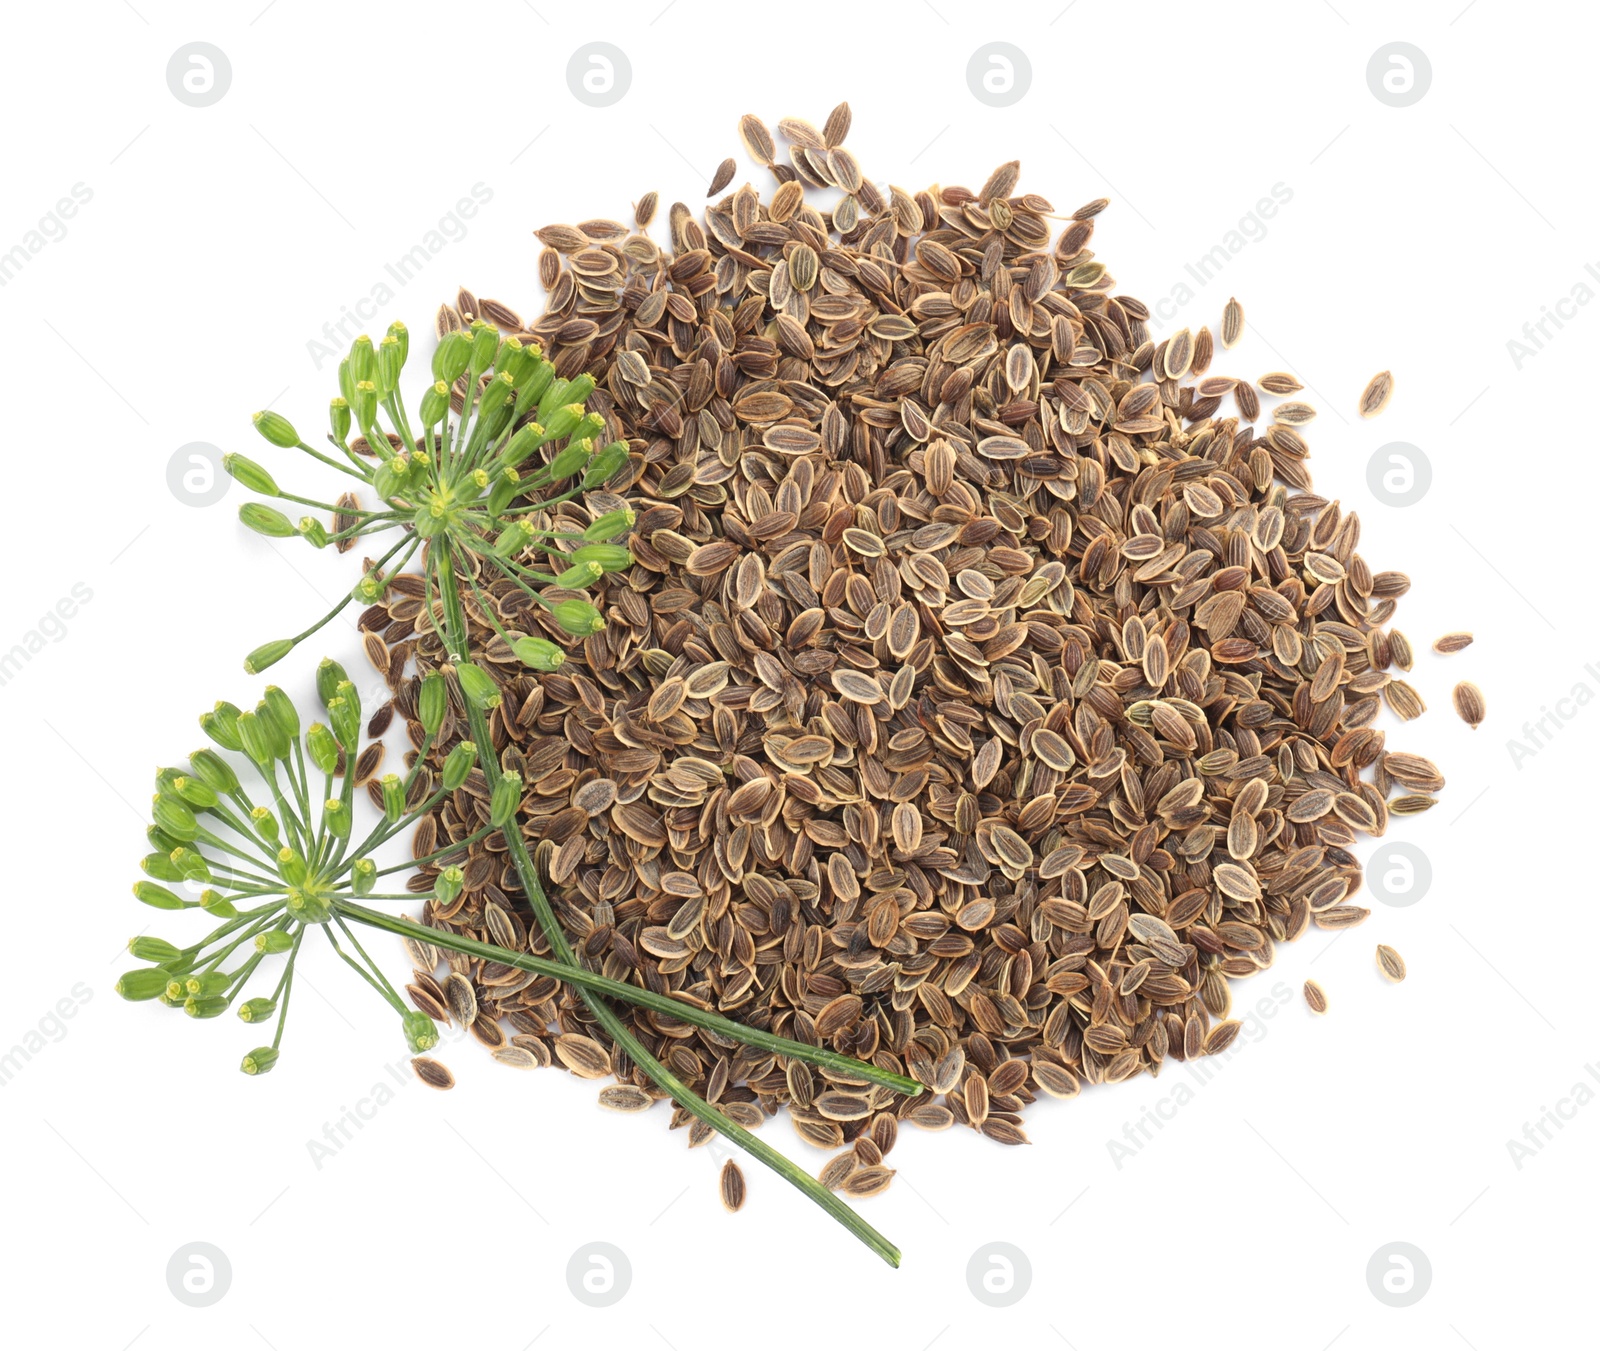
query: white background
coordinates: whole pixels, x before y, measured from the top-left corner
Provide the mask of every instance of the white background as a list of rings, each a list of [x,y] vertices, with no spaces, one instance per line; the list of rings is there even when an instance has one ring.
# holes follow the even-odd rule
[[[1518,764],[1507,743],[1577,686],[1600,691],[1593,620],[1594,370],[1600,306],[1589,305],[1518,366],[1506,344],[1600,266],[1591,155],[1596,24],[1580,7],[1463,0],[1119,5],[1107,0],[762,7],[684,0],[588,7],[486,0],[474,5],[100,2],[8,8],[0,81],[6,136],[0,251],[22,242],[79,182],[93,197],[0,288],[9,480],[0,650],[20,642],[80,582],[93,596],[0,690],[8,746],[6,946],[0,1052],[44,1025],[45,1043],[0,1089],[6,1184],[0,1254],[8,1338],[67,1347],[424,1345],[449,1335],[472,1348],[701,1346],[771,1327],[777,1347],[832,1335],[912,1350],[982,1339],[1019,1347],[1512,1347],[1589,1342],[1599,1108],[1569,1099],[1600,1050],[1588,1016],[1599,927],[1584,853],[1594,832],[1592,704]],[[1393,827],[1432,861],[1430,893],[1338,937],[1315,930],[1235,996],[1276,1015],[1176,1111],[1184,1068],[1029,1111],[1032,1147],[1006,1150],[967,1131],[901,1134],[895,1186],[862,1209],[906,1254],[895,1273],[754,1164],[745,1212],[728,1217],[715,1200],[720,1156],[647,1119],[601,1113],[592,1083],[500,1068],[474,1043],[446,1048],[460,1085],[447,1095],[407,1082],[320,1168],[308,1145],[405,1065],[393,1016],[315,952],[276,1073],[254,1082],[234,1069],[252,1035],[231,1018],[201,1024],[114,996],[125,937],[144,926],[190,942],[189,927],[130,900],[152,770],[200,744],[194,717],[216,698],[256,699],[239,658],[259,641],[299,627],[355,579],[355,561],[249,535],[235,521],[241,490],[202,510],[168,491],[167,463],[191,441],[290,465],[251,433],[248,413],[269,403],[315,433],[336,383],[307,347],[480,182],[493,198],[370,327],[403,317],[425,353],[434,307],[460,284],[536,314],[535,225],[626,214],[647,188],[697,207],[744,111],[821,119],[843,97],[856,111],[849,145],[878,184],[979,183],[1005,158],[1061,210],[1109,195],[1094,245],[1125,291],[1155,305],[1279,183],[1293,198],[1181,311],[1176,323],[1215,326],[1230,293],[1244,301],[1250,336],[1214,372],[1297,371],[1323,415],[1311,429],[1317,487],[1363,517],[1365,558],[1416,580],[1398,611],[1431,712],[1390,741],[1435,757],[1450,779],[1437,809]],[[996,39],[1030,54],[1032,88],[1012,107],[986,107],[967,88],[968,58]],[[589,108],[568,92],[568,57],[599,39],[631,58],[632,88],[614,107]],[[1385,507],[1367,488],[1368,459],[1394,439],[1426,452],[1433,487],[1415,507]],[[593,1240],[628,1254],[632,1287],[612,1308],[589,1309],[568,1293],[568,1259]],[[1011,1308],[991,1309],[968,1293],[968,1260],[994,1240],[1028,1255],[1032,1288]],[[168,1292],[167,1261],[197,1241],[228,1255],[232,1288],[212,1308],[189,1309]],[[1392,40],[1416,44],[1433,67],[1425,98],[1393,109],[1368,90],[1367,60]],[[1428,1255],[1432,1287],[1413,1307],[1389,1308],[1368,1290],[1368,1259],[1399,1240]],[[194,40],[215,44],[232,63],[226,96],[194,109],[168,91],[168,58]],[[1565,1100],[1573,1119],[1518,1167],[1507,1143]],[[1485,689],[1490,718],[1475,734],[1449,712],[1449,686],[1463,677]],[[1366,423],[1353,410],[1367,377],[1387,367],[1399,382],[1390,410]],[[1107,1144],[1159,1109],[1163,1128],[1120,1159]],[[1380,940],[1404,953],[1411,977],[1388,986],[1372,960]],[[764,1134],[814,1169],[825,1160],[778,1120]],[[1454,627],[1479,635],[1468,653],[1435,658],[1427,644]],[[319,650],[271,673],[302,695]],[[353,632],[335,624],[324,647],[360,669]],[[1316,1020],[1297,993],[1311,973],[1333,1005]]]

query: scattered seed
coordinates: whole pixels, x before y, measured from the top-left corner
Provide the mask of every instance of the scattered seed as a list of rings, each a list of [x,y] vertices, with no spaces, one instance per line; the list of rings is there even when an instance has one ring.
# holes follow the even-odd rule
[[[1459,682],[1454,688],[1452,694],[1453,705],[1459,717],[1475,730],[1485,718],[1486,711],[1484,698],[1480,689],[1471,682]]]
[[[719,1183],[720,1200],[724,1208],[730,1212],[738,1212],[745,1202],[747,1191],[746,1181],[742,1171],[735,1160],[729,1158],[724,1164],[720,1174]]]
[[[1433,643],[1433,650],[1442,655],[1458,653],[1473,643],[1473,635],[1468,632],[1451,632],[1442,636]]]
[[[1359,410],[1361,417],[1368,418],[1375,416],[1385,408],[1390,400],[1394,387],[1394,380],[1390,371],[1383,371],[1372,377],[1361,395]]]
[[[445,1090],[453,1088],[456,1082],[452,1073],[445,1065],[429,1057],[413,1057],[411,1063],[414,1073],[421,1082],[434,1089]]]
[[[1230,298],[1225,306],[1220,327],[1220,338],[1224,348],[1231,348],[1237,344],[1243,333],[1244,318],[1242,306],[1236,298]]]
[[[1394,982],[1404,981],[1406,974],[1406,965],[1400,955],[1394,948],[1379,944],[1376,949],[1376,956],[1379,967],[1385,977]]]
[[[1314,1013],[1323,1014],[1327,1011],[1328,1003],[1326,995],[1320,984],[1314,980],[1308,978],[1303,985],[1303,996],[1307,1005]]]

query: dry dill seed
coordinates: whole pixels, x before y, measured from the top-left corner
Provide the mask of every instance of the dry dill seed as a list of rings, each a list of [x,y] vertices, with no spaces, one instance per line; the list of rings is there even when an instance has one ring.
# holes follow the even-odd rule
[[[744,1204],[747,1194],[746,1180],[742,1171],[733,1159],[727,1159],[724,1164],[719,1177],[719,1196],[723,1207],[731,1213],[739,1211]]]
[[[542,345],[564,378],[591,371],[606,438],[626,441],[631,460],[610,483],[529,523],[578,532],[600,513],[631,508],[633,565],[593,588],[608,628],[580,642],[556,631],[513,585],[478,575],[466,618],[503,693],[489,724],[502,763],[526,784],[521,823],[571,940],[598,969],[911,1074],[931,1090],[919,1100],[847,1083],[618,1008],[638,1036],[687,1084],[751,1127],[786,1105],[802,1138],[835,1154],[821,1178],[853,1197],[882,1191],[897,1122],[937,1131],[959,1124],[1012,1145],[1037,1094],[1064,1098],[1231,1045],[1230,982],[1269,966],[1278,943],[1363,922],[1357,840],[1431,804],[1445,780],[1425,758],[1389,750],[1374,722],[1384,701],[1421,712],[1421,699],[1385,668],[1410,668],[1410,646],[1387,625],[1410,580],[1371,568],[1359,553],[1360,520],[1311,489],[1306,404],[1281,403],[1264,429],[1255,385],[1209,368],[1216,351],[1207,329],[1154,341],[1144,304],[1120,292],[1092,248],[1104,199],[1060,219],[1006,161],[979,189],[878,190],[844,149],[846,106],[816,125],[742,118],[738,135],[776,182],[768,194],[746,185],[695,215],[676,203],[657,241],[642,198],[632,232],[604,219],[539,229],[543,309],[517,331]],[[563,987],[452,954],[442,988],[420,969],[414,990],[448,1007],[451,976],[472,991],[474,1035],[508,1023],[512,1049],[608,1084],[602,1105],[639,1112],[655,1101],[638,1069],[594,1038],[586,1008]],[[477,840],[463,848],[466,884],[450,903],[427,902],[429,923],[540,944],[500,852]],[[362,619],[416,745],[415,675],[444,662],[422,594],[396,589]],[[438,844],[470,837],[487,820],[487,783],[476,773],[431,819]],[[508,631],[552,637],[568,651],[558,672],[517,666],[483,607]],[[463,292],[439,322],[519,311]],[[431,772],[466,727],[458,705],[430,752]],[[1244,312],[1230,299],[1218,331],[1224,350],[1239,342]],[[1302,386],[1276,371],[1256,383],[1278,398]]]
[[[1473,635],[1468,632],[1451,632],[1442,636],[1433,643],[1432,647],[1434,652],[1443,655],[1448,655],[1460,652],[1473,643]]]
[[[1394,380],[1391,372],[1383,371],[1372,377],[1361,395],[1359,406],[1359,414],[1364,418],[1369,418],[1381,413],[1391,399],[1394,388]]]
[[[1388,980],[1399,983],[1406,978],[1406,965],[1398,952],[1392,947],[1379,944],[1376,949],[1376,959],[1382,973]]]
[[[1485,700],[1481,691],[1473,682],[1460,682],[1454,688],[1452,694],[1453,705],[1459,717],[1475,730],[1480,725],[1486,716]]]
[[[736,171],[736,160],[732,157],[728,157],[720,163],[713,177],[705,194],[707,198],[714,197],[725,188],[732,180]]]
[[[456,1081],[450,1070],[443,1064],[429,1057],[412,1057],[411,1064],[416,1077],[424,1084],[434,1089],[445,1090],[453,1088]]]
[[[1306,1004],[1314,1013],[1323,1014],[1327,1011],[1328,1005],[1327,996],[1319,983],[1311,979],[1304,981],[1302,993]]]

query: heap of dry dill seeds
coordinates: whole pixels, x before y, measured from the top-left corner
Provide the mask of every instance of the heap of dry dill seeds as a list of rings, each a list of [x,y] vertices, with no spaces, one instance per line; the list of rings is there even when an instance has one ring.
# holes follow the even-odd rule
[[[440,313],[441,331],[479,317],[542,344],[562,375],[594,373],[591,403],[630,460],[606,486],[529,523],[570,528],[630,508],[635,566],[595,584],[607,628],[580,641],[553,629],[513,586],[479,578],[504,627],[548,635],[569,653],[563,668],[543,675],[516,664],[479,611],[469,617],[504,695],[490,725],[504,765],[528,784],[520,818],[575,947],[604,974],[684,994],[750,1024],[910,1072],[942,1097],[911,1099],[830,1080],[637,1009],[618,1009],[670,1068],[738,1121],[753,1125],[785,1104],[807,1141],[843,1151],[821,1171],[827,1184],[860,1196],[884,1189],[899,1119],[933,1130],[959,1123],[1013,1145],[1037,1091],[1063,1098],[1230,1045],[1229,981],[1269,966],[1278,942],[1362,922],[1355,840],[1430,805],[1444,778],[1426,758],[1390,750],[1374,724],[1384,700],[1403,717],[1421,710],[1415,691],[1391,676],[1390,618],[1408,577],[1371,569],[1359,552],[1359,519],[1311,490],[1302,405],[1293,376],[1209,374],[1215,346],[1207,328],[1153,340],[1143,303],[1121,294],[1090,248],[1103,200],[1061,218],[1004,163],[983,186],[878,191],[840,144],[850,118],[841,107],[823,129],[785,119],[786,152],[755,117],[741,121],[744,144],[779,180],[768,198],[747,184],[694,217],[673,205],[665,249],[647,234],[656,194],[641,200],[633,226],[601,219],[540,229],[544,313],[530,324],[504,304],[463,293]],[[553,982],[451,956],[447,977],[417,949],[416,1004],[468,1024],[503,1060],[609,1079],[605,1105],[642,1110],[656,1095],[646,1079],[593,1033],[583,1006]],[[441,660],[418,587],[399,584],[361,621],[416,741],[416,680]],[[463,890],[429,922],[542,952],[502,854],[471,844]],[[418,855],[479,829],[489,805],[477,775],[419,832]],[[1244,314],[1230,301],[1223,346],[1238,340]]]

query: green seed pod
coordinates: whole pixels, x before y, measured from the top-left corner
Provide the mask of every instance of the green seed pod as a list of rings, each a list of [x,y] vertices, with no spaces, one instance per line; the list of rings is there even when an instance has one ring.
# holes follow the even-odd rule
[[[448,792],[452,792],[461,787],[468,777],[477,757],[476,745],[470,741],[461,741],[447,755],[441,771],[441,780],[443,788]]]
[[[375,431],[375,423],[378,395],[375,383],[369,379],[357,381],[351,403],[356,424],[368,438],[369,442],[387,440]]]
[[[231,983],[232,977],[227,973],[216,971],[192,974],[185,982],[185,991],[187,995],[206,998],[224,994]]]
[[[182,882],[186,880],[170,859],[170,851],[150,853],[142,858],[140,864],[142,870],[149,876],[163,882]],[[158,900],[150,900],[141,894],[140,899],[159,908],[169,909],[186,908],[188,903],[181,901],[175,896],[170,897],[173,903],[164,903]]]
[[[250,813],[251,822],[261,838],[269,842],[276,842],[280,835],[280,828],[277,819],[271,811],[263,806],[256,806]]]
[[[596,388],[596,379],[590,374],[586,372],[580,374],[569,381],[562,399],[563,404],[583,404]]]
[[[341,360],[338,370],[338,380],[340,395],[349,403],[353,403],[354,395],[355,378],[348,357]]]
[[[614,476],[627,463],[628,457],[626,446],[620,442],[613,442],[593,458],[585,472],[582,481],[583,490],[588,491],[601,486]]]
[[[342,664],[331,658],[326,657],[319,663],[316,673],[316,686],[319,699],[326,705],[337,691],[339,685],[348,680],[348,674]]]
[[[169,859],[186,882],[208,882],[213,879],[207,859],[195,851],[184,846],[180,846],[169,853]]]
[[[185,999],[183,1006],[184,1010],[189,1016],[200,1019],[214,1018],[225,1012],[228,1006],[228,1000],[222,995],[206,996],[192,995]]]
[[[290,652],[294,646],[294,639],[280,639],[264,643],[247,655],[244,664],[244,668],[247,674],[256,675],[275,664]],[[233,750],[241,747],[228,747]]]
[[[325,801],[323,809],[323,821],[330,833],[337,839],[347,839],[351,833],[353,816],[350,806],[341,798],[330,798]]]
[[[272,754],[275,759],[287,761],[292,753],[294,737],[289,727],[285,726],[275,709],[263,698],[257,705],[255,711],[260,726],[267,734]],[[299,716],[290,707],[297,729]]]
[[[520,521],[513,521],[496,536],[493,546],[493,551],[499,558],[514,559],[526,549],[532,538],[530,530]]]
[[[270,1019],[276,1011],[277,1005],[273,1000],[263,997],[256,997],[246,1001],[239,1007],[238,1018],[247,1023],[259,1023]]]
[[[584,409],[581,403],[567,403],[551,411],[549,415],[541,417],[548,440],[559,440],[573,434],[584,416]]]
[[[606,573],[621,571],[631,567],[635,561],[634,556],[626,547],[614,544],[593,543],[581,546],[570,555],[573,563],[592,562]]]
[[[338,743],[326,725],[319,722],[308,727],[305,738],[306,753],[318,770],[325,774],[331,774],[336,771],[339,757]]]
[[[480,417],[468,444],[476,447],[494,442],[506,430],[515,414],[515,409],[513,388],[506,373],[502,372],[494,377],[485,388],[480,398]]]
[[[513,499],[523,487],[521,478],[516,468],[508,466],[495,474],[485,505],[487,512],[492,516],[497,517],[503,514]]]
[[[448,704],[448,690],[446,680],[439,671],[431,671],[421,682],[417,700],[419,719],[427,735],[435,737],[442,725]]]
[[[439,906],[448,907],[459,896],[464,885],[464,871],[460,866],[452,865],[441,870],[436,880],[434,894]]]
[[[274,929],[255,936],[254,945],[257,951],[264,954],[277,954],[289,951],[294,945],[294,938],[283,929]]]
[[[208,887],[202,892],[199,903],[202,909],[214,917],[221,919],[237,918],[238,913],[236,906],[227,897]]]
[[[535,423],[527,423],[517,429],[501,452],[499,458],[499,463],[503,466],[514,467],[521,464],[538,449],[542,442],[542,429]]]
[[[176,795],[160,794],[155,797],[152,814],[156,825],[171,836],[181,841],[193,840],[198,833],[198,823],[190,807]]]
[[[522,793],[522,780],[520,775],[514,772],[502,774],[495,784],[491,794],[490,816],[491,824],[497,827],[504,827],[513,817],[520,802]]]
[[[553,364],[541,359],[519,383],[517,403],[517,415],[522,416],[530,409],[540,405],[556,378]]]
[[[376,353],[369,335],[362,334],[353,342],[348,359],[352,376],[357,383],[374,381],[377,365]]]
[[[181,950],[166,940],[147,935],[140,935],[128,940],[128,950],[137,960],[161,964],[178,960],[182,955]]]
[[[342,446],[346,443],[351,425],[351,413],[348,401],[342,397],[335,397],[330,402],[330,411],[329,415],[330,427],[334,440]]]
[[[157,966],[140,968],[123,973],[116,982],[114,989],[123,998],[133,1002],[147,1001],[158,997],[165,992],[169,976],[164,968]]]
[[[364,857],[353,860],[350,870],[350,883],[353,894],[358,897],[370,895],[375,888],[377,877],[376,865],[372,859]]]
[[[307,862],[294,848],[284,845],[279,848],[275,857],[280,876],[295,887],[306,883],[309,871]]]
[[[555,671],[565,662],[565,653],[561,647],[548,639],[537,637],[523,637],[511,645],[513,652],[524,664],[533,669],[543,671]]]
[[[601,574],[602,570],[597,562],[585,561],[575,563],[556,577],[556,584],[566,589],[582,590],[594,582]]]
[[[298,533],[314,548],[321,549],[329,543],[330,537],[327,529],[318,518],[308,515],[300,518],[297,524]]]
[[[251,491],[272,497],[280,496],[280,491],[273,477],[264,467],[244,456],[236,453],[228,453],[223,456],[223,467],[233,478]]]
[[[155,850],[169,857],[174,849],[181,847],[180,842],[165,833],[153,824],[146,827],[146,837]]]
[[[409,348],[409,333],[406,325],[397,319],[391,323],[387,331],[387,335],[394,338],[399,345],[400,357],[402,363],[408,358]]]
[[[258,1047],[245,1055],[242,1059],[240,1068],[243,1073],[253,1076],[265,1074],[271,1071],[279,1060],[279,1051],[272,1047]]]
[[[546,470],[550,483],[558,483],[563,482],[586,467],[593,454],[592,441],[580,439],[572,441],[554,456]]]
[[[575,439],[595,440],[605,431],[605,419],[603,415],[597,412],[589,411],[572,434]]]
[[[385,336],[378,344],[375,382],[380,393],[385,397],[394,391],[398,383],[404,357],[399,340],[391,334]]]
[[[179,775],[172,782],[172,788],[191,808],[206,809],[216,806],[219,800],[217,792],[200,779]]]
[[[274,760],[273,736],[271,727],[256,713],[247,711],[240,714],[238,721],[239,729],[245,753],[258,767],[264,768]]]
[[[439,1038],[437,1029],[431,1018],[419,1011],[408,1011],[403,1016],[403,1031],[407,1045],[412,1054],[420,1054],[432,1049],[438,1044]]]
[[[340,686],[341,691],[328,705],[328,712],[333,733],[339,744],[346,752],[353,755],[359,746],[361,730],[359,700],[354,688],[347,682]]]
[[[443,380],[437,381],[424,392],[420,405],[421,424],[426,428],[431,428],[442,422],[450,405],[449,396],[449,387]]]
[[[501,696],[498,687],[490,676],[474,663],[463,661],[457,663],[455,668],[459,684],[464,698],[475,707],[481,709],[490,709],[500,706]]]
[[[263,410],[253,415],[252,421],[257,431],[272,444],[281,448],[295,448],[301,443],[294,426],[282,415],[270,410]],[[256,491],[274,491],[276,490],[258,489]]]
[[[391,823],[399,820],[404,813],[405,807],[405,789],[398,774],[390,773],[383,776],[381,786],[385,817]]]
[[[238,708],[229,702],[218,701],[211,712],[201,714],[199,720],[203,729],[211,739],[226,750],[237,751],[242,750],[242,743],[237,730]]]
[[[363,575],[352,589],[352,597],[369,605],[375,603],[381,598],[387,587],[387,581],[381,572],[373,571]]]
[[[513,385],[520,385],[537,360],[536,356],[523,346],[520,340],[513,336],[505,339],[500,346],[496,359],[496,371],[508,375]]]
[[[464,331],[453,330],[442,338],[435,350],[432,362],[432,372],[436,381],[451,387],[466,371],[471,357],[473,341]]]
[[[239,790],[239,782],[237,776],[227,761],[208,748],[201,748],[190,754],[189,762],[195,776],[205,783],[218,794],[231,794]]]
[[[592,543],[597,543],[611,540],[617,535],[631,529],[637,518],[632,509],[622,508],[604,514],[596,518],[583,532],[584,539]]]
[[[298,711],[293,702],[281,688],[275,685],[268,685],[263,692],[263,702],[267,712],[283,735],[291,739],[300,733],[300,721]]]
[[[605,629],[605,620],[596,607],[586,601],[567,599],[555,603],[551,608],[550,612],[557,625],[567,632],[579,636],[585,636]]]
[[[238,517],[245,526],[256,533],[273,538],[288,538],[297,535],[297,528],[284,513],[259,502],[248,502],[239,508]]]
[[[445,530],[449,525],[448,507],[444,502],[436,498],[417,507],[412,519],[412,525],[417,534],[425,539],[433,538]]]
[[[163,1003],[181,1007],[187,996],[185,982],[181,977],[173,977],[168,980],[160,998]]]
[[[471,380],[476,381],[492,364],[500,346],[499,330],[481,320],[473,320],[471,327],[471,355],[467,370]]]

